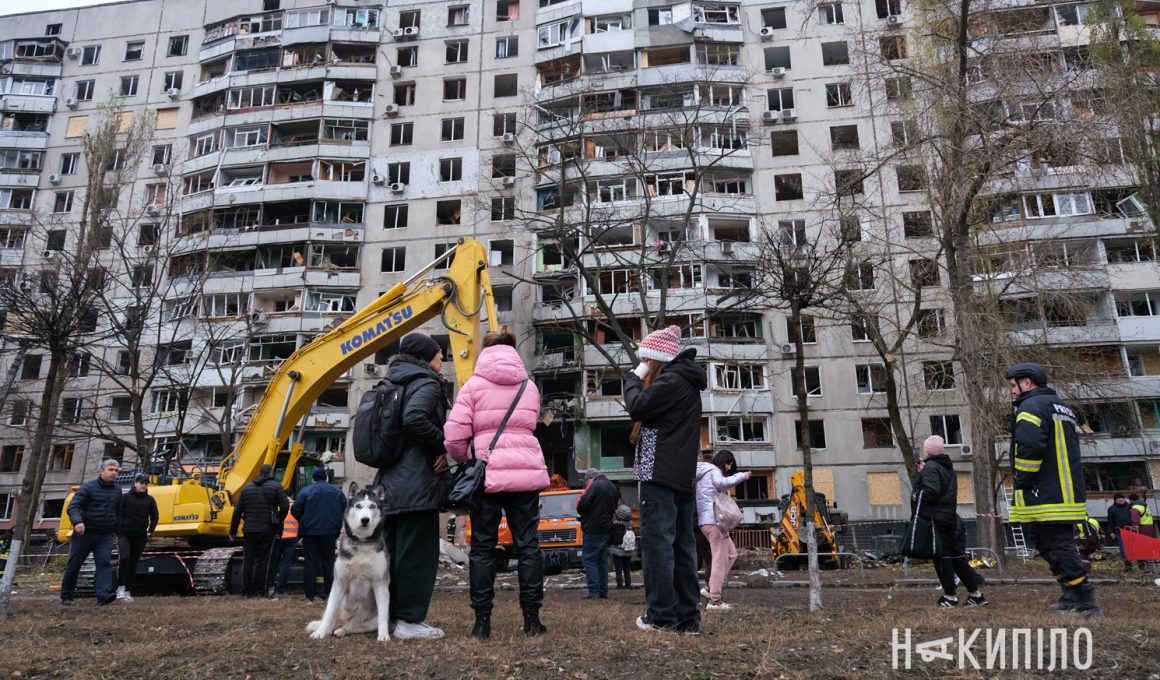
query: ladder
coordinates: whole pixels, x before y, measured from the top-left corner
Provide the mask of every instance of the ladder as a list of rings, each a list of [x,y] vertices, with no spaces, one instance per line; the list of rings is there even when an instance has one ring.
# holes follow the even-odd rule
[[[1016,556],[1025,562],[1030,558],[1030,553],[1027,547],[1026,539],[1021,524],[1008,522],[1011,532]],[[1010,510],[1013,503],[1013,488],[1009,486],[1003,486],[1004,507],[1010,520]]]

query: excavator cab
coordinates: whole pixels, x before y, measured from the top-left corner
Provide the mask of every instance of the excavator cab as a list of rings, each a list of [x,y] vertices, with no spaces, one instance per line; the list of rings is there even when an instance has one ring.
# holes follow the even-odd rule
[[[795,555],[781,560],[778,565],[790,569],[802,568],[807,560],[803,555],[807,550],[805,535],[807,507],[803,472],[799,471],[791,475],[792,492],[782,496],[779,505],[781,521],[776,529],[771,527],[774,558],[780,555]],[[836,553],[840,550],[835,537],[835,530],[824,494],[815,492],[814,496],[816,536],[820,565],[824,568],[838,568],[841,564]]]

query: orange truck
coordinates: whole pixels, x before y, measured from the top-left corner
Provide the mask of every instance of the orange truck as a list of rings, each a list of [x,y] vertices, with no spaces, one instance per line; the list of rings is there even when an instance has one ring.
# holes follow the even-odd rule
[[[544,558],[545,574],[559,574],[565,568],[581,568],[581,549],[583,536],[576,507],[582,493],[582,489],[554,489],[540,493],[540,516],[538,534],[540,548]],[[496,551],[502,565],[508,560],[516,557],[513,542],[506,518],[502,517],[499,526]],[[468,518],[466,528],[466,540],[471,543],[471,526]]]

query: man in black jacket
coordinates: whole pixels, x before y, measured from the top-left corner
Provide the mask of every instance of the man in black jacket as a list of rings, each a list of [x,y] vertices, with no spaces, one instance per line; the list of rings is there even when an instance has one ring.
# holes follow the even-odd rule
[[[230,539],[236,541],[239,523],[244,521],[243,541],[243,597],[252,598],[266,595],[269,566],[275,537],[281,534],[281,524],[289,510],[290,504],[287,494],[280,483],[272,478],[273,470],[269,464],[263,464],[256,479],[244,486],[235,505],[230,528]]]
[[[596,469],[590,469],[586,472],[587,486],[576,503],[580,519],[582,534],[582,560],[587,582],[587,599],[607,598],[608,584],[608,561],[607,550],[613,525],[613,516],[619,503],[619,494],[614,484]]]
[[[1113,502],[1108,508],[1107,514],[1108,522],[1108,535],[1119,547],[1125,571],[1132,571],[1132,563],[1126,559],[1126,553],[1120,533],[1120,529],[1132,526],[1130,505],[1124,494],[1117,492],[1114,496]]]
[[[140,473],[135,477],[132,487],[121,499],[121,516],[118,535],[118,583],[116,598],[128,603],[133,601],[131,591],[138,563],[148,540],[155,530],[159,520],[159,514],[155,499],[148,494],[149,476]]]
[[[696,349],[680,350],[680,327],[670,326],[647,335],[637,352],[643,361],[626,379],[624,398],[630,418],[641,423],[634,467],[635,478],[640,481],[640,540],[647,612],[636,620],[638,628],[649,631],[663,629],[692,633],[699,632],[700,618],[695,539],[696,521],[695,494],[695,472],[699,452],[702,407],[700,392],[708,386],[705,371],[694,362]]]
[[[444,632],[425,623],[435,584],[439,555],[439,513],[446,491],[446,484],[439,473],[446,467],[443,428],[448,408],[445,383],[439,373],[442,368],[442,352],[438,344],[428,336],[414,332],[401,339],[398,356],[393,357],[386,378],[405,390],[402,411],[403,431],[402,454],[394,465],[378,472],[374,483],[384,486],[385,541],[391,558],[391,618],[395,623],[392,635],[396,638],[441,638]]]
[[[115,534],[120,524],[121,490],[115,481],[120,469],[120,462],[114,459],[106,459],[101,465],[98,478],[85,483],[76,491],[68,505],[67,513],[73,526],[69,557],[62,579],[60,596],[62,604],[71,605],[80,568],[91,552],[95,566],[94,585],[97,602],[102,606],[116,600],[111,563],[111,555]]]
[[[952,462],[945,452],[945,441],[941,436],[935,435],[925,440],[922,447],[920,475],[916,486],[914,502],[921,517],[932,521],[939,536],[942,552],[934,558],[934,568],[945,593],[936,604],[940,607],[953,607],[958,604],[955,579],[956,574],[968,591],[967,606],[987,605],[987,600],[978,588],[977,575],[969,565],[965,552],[965,532],[957,512],[957,478]]]

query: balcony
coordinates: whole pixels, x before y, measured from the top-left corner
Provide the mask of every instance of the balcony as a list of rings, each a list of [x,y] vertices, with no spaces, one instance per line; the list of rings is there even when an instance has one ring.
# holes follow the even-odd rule
[[[1120,339],[1126,343],[1145,341],[1153,341],[1160,340],[1160,316],[1126,316],[1116,318]]]
[[[56,95],[40,95],[9,93],[0,96],[0,111],[8,113],[49,114],[56,112],[57,100]]]

